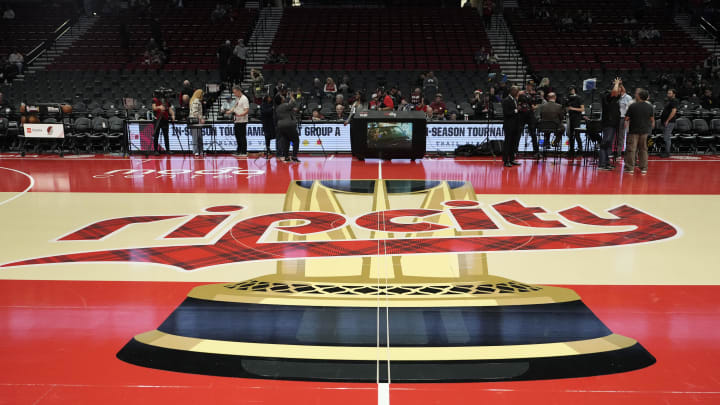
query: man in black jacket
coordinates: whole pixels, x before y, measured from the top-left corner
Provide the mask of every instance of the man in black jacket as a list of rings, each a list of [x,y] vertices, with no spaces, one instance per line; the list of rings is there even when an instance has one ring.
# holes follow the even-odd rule
[[[512,86],[508,96],[502,102],[503,114],[504,120],[503,125],[503,129],[505,137],[503,147],[503,161],[505,167],[510,167],[521,164],[515,160],[516,147],[520,133],[520,129],[518,103],[517,96],[520,89],[516,86]]]
[[[619,78],[614,79],[612,88],[603,95],[602,104],[602,138],[600,143],[599,152],[598,170],[604,170],[608,171],[613,170],[614,166],[610,162],[609,157],[618,127],[620,120],[620,108],[619,106],[621,79]]]

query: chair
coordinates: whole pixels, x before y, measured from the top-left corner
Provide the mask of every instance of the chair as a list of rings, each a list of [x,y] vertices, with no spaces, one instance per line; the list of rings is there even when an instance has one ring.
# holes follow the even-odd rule
[[[602,120],[588,120],[586,123],[586,138],[585,142],[586,148],[592,145],[593,158],[597,163],[598,153],[598,147],[602,139]],[[587,157],[587,153],[583,155]]]
[[[710,132],[715,138],[715,144],[716,150],[718,145],[720,145],[720,118],[716,118],[711,120],[710,128]]]
[[[648,150],[654,152],[659,153],[663,151],[664,143],[663,132],[663,124],[661,119],[655,119],[655,125],[650,134],[648,138]]]
[[[72,115],[75,117],[82,117],[86,116],[88,109],[87,111],[87,106],[82,102],[78,102],[72,105]]]
[[[91,122],[91,130],[88,135],[89,144],[87,149],[90,151],[94,150],[93,147],[95,144],[95,142],[102,141],[106,141],[106,136],[109,131],[109,125],[107,119],[99,116],[95,116]],[[107,148],[103,145],[103,152]]]
[[[109,132],[105,135],[106,141],[106,146],[107,150],[111,150],[112,143],[118,142],[120,147],[120,151],[124,153],[125,151],[125,122],[121,117],[114,116],[109,119]]]
[[[705,119],[700,118],[692,121],[693,131],[696,135],[697,139],[696,146],[697,151],[701,146],[705,146],[705,152],[712,151],[714,154],[716,150],[714,145],[715,137],[711,132],[707,122]]]
[[[0,117],[0,152],[4,152],[4,147],[7,145],[8,141],[9,121],[8,119],[4,117]]]
[[[561,128],[564,128],[561,123],[559,126],[556,122],[552,121],[540,121],[537,127],[537,131],[543,135],[541,147],[544,153],[549,149],[550,145],[551,145],[555,153],[555,158],[559,157],[561,149],[562,139],[562,135],[564,135],[564,131],[561,131]],[[555,140],[551,143],[549,142],[551,134],[555,134]]]
[[[673,133],[676,137],[680,144],[677,148],[679,152],[681,146],[687,146],[688,151],[692,152],[696,151],[697,134],[693,130],[692,122],[687,117],[681,117],[676,120],[675,127]]]
[[[70,137],[71,142],[69,146],[74,149],[76,155],[78,154],[79,146],[82,141],[87,140],[90,134],[91,130],[91,123],[89,119],[85,117],[80,117],[75,120],[73,129],[72,133]]]

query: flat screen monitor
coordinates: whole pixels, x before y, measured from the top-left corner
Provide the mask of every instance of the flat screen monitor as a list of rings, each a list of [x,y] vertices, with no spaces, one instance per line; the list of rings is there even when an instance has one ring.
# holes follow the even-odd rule
[[[372,121],[367,123],[367,146],[368,150],[372,150],[380,152],[408,152],[412,149],[413,129],[413,122],[384,122]]]

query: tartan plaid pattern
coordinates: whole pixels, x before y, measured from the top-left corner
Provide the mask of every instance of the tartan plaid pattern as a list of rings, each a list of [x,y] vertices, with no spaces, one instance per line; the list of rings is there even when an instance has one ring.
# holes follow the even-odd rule
[[[462,230],[466,231],[499,229],[498,227],[486,213],[483,209],[478,208],[470,209],[464,208],[466,209],[450,209],[450,213],[451,213]]]
[[[231,215],[197,215],[170,233],[164,238],[181,238],[204,237],[208,234],[219,224],[229,217]]]
[[[526,207],[516,200],[512,200],[501,203],[495,204],[492,206],[497,212],[503,216],[506,221],[515,225],[527,227],[542,228],[562,228],[566,226],[562,223],[555,220],[543,220],[537,217],[535,214],[540,213],[546,213],[545,209],[538,207]]]
[[[428,222],[402,223],[394,223],[391,219],[405,217],[420,217],[420,218],[441,213],[444,211],[429,209],[397,209],[370,213],[362,216],[356,219],[356,224],[364,228],[378,231],[391,232],[428,232],[440,230],[449,228],[447,226]]]
[[[480,204],[476,201],[468,200],[453,200],[449,201],[445,201],[443,204],[448,207],[476,207]]]
[[[210,207],[205,209],[206,212],[231,212],[240,210],[244,208],[243,206],[237,205],[225,205],[221,206],[216,206]]]
[[[182,217],[184,215],[173,215],[171,216],[141,216],[118,218],[100,221],[87,226],[79,230],[65,236],[59,239],[61,241],[94,240],[99,240],[128,225],[136,223],[144,223],[176,218]]]
[[[297,233],[309,233],[313,231],[326,231],[345,224],[345,219],[337,214],[321,212],[280,213],[250,218],[237,224],[214,244],[108,250],[61,255],[26,260],[2,265],[5,267],[36,264],[78,262],[145,262],[165,264],[188,270],[192,270],[209,266],[250,261],[292,258],[332,257],[343,256],[404,255],[424,253],[458,253],[508,251],[512,250],[523,251],[554,249],[573,249],[627,245],[666,239],[677,234],[677,230],[670,224],[627,205],[608,210],[618,219],[607,219],[601,218],[581,207],[575,207],[558,213],[570,221],[590,225],[634,226],[630,231],[565,235],[499,236],[478,236],[373,240],[299,241],[285,242],[257,243],[259,239],[271,224],[280,220],[307,219],[312,223],[296,227],[283,227]]]

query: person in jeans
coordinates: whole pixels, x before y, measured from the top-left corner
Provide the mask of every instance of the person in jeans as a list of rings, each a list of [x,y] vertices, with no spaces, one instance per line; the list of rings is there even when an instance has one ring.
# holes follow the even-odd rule
[[[233,103],[228,110],[225,110],[224,113],[229,112],[233,114],[234,120],[234,133],[237,143],[237,147],[236,156],[247,156],[247,128],[249,109],[249,101],[243,93],[241,85],[234,85],[232,88],[232,93],[234,97]]]
[[[646,174],[648,166],[647,138],[655,124],[654,115],[654,107],[647,101],[649,96],[648,91],[644,89],[638,88],[635,94],[635,102],[630,105],[626,113],[625,122],[625,126],[628,130],[627,146],[625,160],[625,173],[634,174],[637,153],[638,165],[642,174]]]
[[[193,93],[189,103],[189,111],[188,118],[198,122],[198,124],[204,124],[203,107],[202,108],[203,91],[199,89]],[[196,128],[191,131],[193,142],[193,151],[196,156],[201,154],[203,152],[202,137],[202,131],[200,128]]]
[[[613,141],[617,131],[620,118],[620,108],[619,104],[620,94],[620,86],[622,82],[620,78],[615,78],[613,82],[613,87],[604,94],[602,101],[602,138],[600,143],[598,169],[601,170],[612,170],[615,168],[610,163],[609,157],[611,152]]]
[[[626,137],[625,119],[627,110],[629,106],[633,101],[633,97],[628,94],[627,93],[625,88],[622,84],[620,87],[620,97],[619,101],[620,111],[620,118],[621,116],[617,138],[616,148],[615,155],[617,158],[620,154],[625,151]]]
[[[661,157],[666,158],[670,156],[671,146],[671,136],[674,130],[678,106],[678,101],[676,97],[676,91],[670,88],[667,92],[667,102],[664,107],[660,117],[664,127],[663,132],[664,145],[665,149],[661,156]]]

